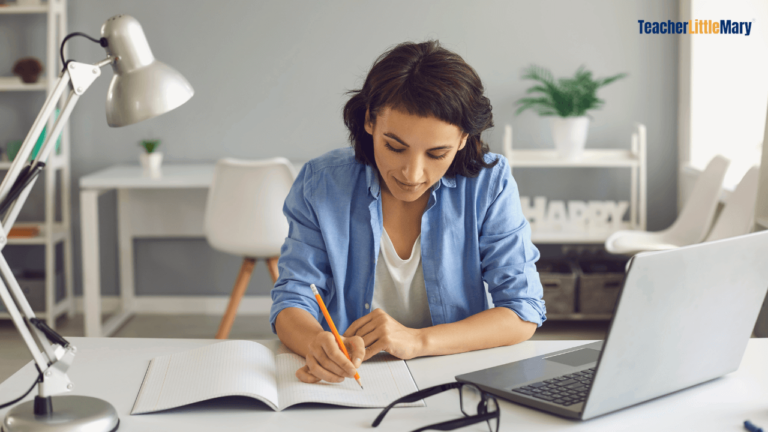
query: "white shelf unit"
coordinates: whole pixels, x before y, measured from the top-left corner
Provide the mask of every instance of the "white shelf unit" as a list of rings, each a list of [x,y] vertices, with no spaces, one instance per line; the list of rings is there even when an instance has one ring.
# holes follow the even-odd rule
[[[577,160],[569,160],[561,158],[556,150],[508,150],[506,156],[512,169],[517,168],[629,168],[631,179],[630,202],[630,221],[621,223],[619,229],[628,229],[645,230],[647,201],[646,188],[647,179],[646,154],[646,127],[637,122],[631,138],[631,146],[629,150],[615,149],[585,149],[581,158]],[[532,242],[539,244],[598,244],[603,243],[615,230],[606,230],[597,232],[581,233],[532,231]],[[551,314],[548,319],[555,321],[605,321],[611,319],[612,314],[565,313],[567,314]]]
[[[44,4],[31,6],[11,4],[0,7],[0,14],[39,14],[48,13],[50,9],[48,4]]]
[[[595,314],[573,313],[568,314],[548,314],[546,319],[553,321],[607,321],[611,319],[613,315],[611,314]]]
[[[646,190],[646,130],[644,125],[637,123],[635,131],[632,135],[630,150],[612,149],[588,149],[584,150],[582,157],[576,160],[570,160],[561,158],[556,150],[520,150],[508,149],[506,156],[512,169],[520,168],[629,168],[631,178],[630,203],[629,209],[630,215],[630,221],[621,223],[619,229],[629,229],[646,230],[646,207],[647,203]],[[602,230],[593,232],[581,233],[575,233],[564,231],[552,232],[532,231],[532,242],[542,244],[583,243],[603,243],[616,230]]]
[[[35,312],[37,318],[44,318],[51,328],[55,328],[55,319],[65,313],[71,317],[75,311],[75,304],[73,292],[73,257],[71,232],[70,155],[69,127],[65,126],[61,136],[60,151],[51,153],[46,168],[38,181],[44,181],[45,197],[45,220],[37,222],[18,222],[13,226],[20,227],[38,226],[40,232],[37,236],[29,238],[8,237],[8,245],[39,245],[45,247],[45,311]],[[0,7],[0,27],[4,24],[2,15],[23,14],[44,14],[46,18],[46,48],[45,75],[35,84],[25,84],[17,76],[0,77],[0,92],[36,91],[50,93],[58,79],[58,72],[61,67],[59,59],[59,47],[66,34],[67,12],[67,0],[50,0],[38,6],[20,6],[12,4]],[[64,297],[56,302],[56,247],[59,243],[63,244]],[[57,173],[59,175],[61,200],[61,220],[56,220]],[[12,162],[0,162],[0,175],[5,176]],[[8,312],[0,312],[0,319],[10,319]],[[53,125],[51,121],[46,129],[50,131]],[[0,136],[4,140],[12,138]],[[0,93],[0,104],[3,97]]]
[[[38,80],[38,82],[29,84],[25,83],[18,77],[4,77],[0,77],[0,91],[43,91],[47,90],[47,79],[42,78]]]

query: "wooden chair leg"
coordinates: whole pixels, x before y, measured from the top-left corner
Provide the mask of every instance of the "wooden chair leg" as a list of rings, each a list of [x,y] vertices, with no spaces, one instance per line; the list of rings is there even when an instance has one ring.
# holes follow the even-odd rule
[[[274,284],[277,280],[279,276],[278,269],[278,264],[279,256],[275,257],[272,257],[267,259],[267,265],[271,275]]]
[[[252,274],[255,265],[256,259],[245,257],[243,262],[231,294],[229,302],[225,313],[220,324],[219,330],[216,335],[216,339],[227,339],[232,326],[235,319],[239,304],[246,290]]]

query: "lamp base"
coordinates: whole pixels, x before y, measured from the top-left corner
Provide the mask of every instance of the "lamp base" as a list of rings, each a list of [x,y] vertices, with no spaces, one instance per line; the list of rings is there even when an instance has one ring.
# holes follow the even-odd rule
[[[111,432],[116,431],[119,425],[119,419],[115,408],[106,401],[92,397],[68,395],[70,396],[52,396],[53,412],[47,416],[35,416],[34,411],[34,401],[30,401],[17,405],[8,412],[3,422],[0,432],[76,432],[92,431],[97,432]]]

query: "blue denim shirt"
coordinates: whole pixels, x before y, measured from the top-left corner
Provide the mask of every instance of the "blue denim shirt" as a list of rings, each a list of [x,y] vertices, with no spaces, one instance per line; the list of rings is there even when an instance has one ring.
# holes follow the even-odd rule
[[[487,283],[494,306],[511,308],[521,319],[541,325],[546,318],[543,291],[535,265],[540,256],[537,248],[532,244],[530,227],[523,215],[517,187],[506,159],[500,155],[490,153],[485,156],[486,162],[501,159],[493,168],[482,169],[478,177],[444,177],[431,188],[430,197],[421,222],[421,257],[427,297],[433,325],[456,322],[489,308],[483,281]],[[277,316],[284,308],[293,307],[304,309],[317,318],[329,330],[309,285],[315,283],[339,332],[343,333],[351,323],[369,313],[373,297],[375,272],[383,226],[381,192],[376,169],[356,162],[352,147],[332,151],[305,164],[298,175],[286,199],[283,210],[289,224],[289,231],[278,262],[279,277],[271,293],[273,302],[270,317],[273,333]]]

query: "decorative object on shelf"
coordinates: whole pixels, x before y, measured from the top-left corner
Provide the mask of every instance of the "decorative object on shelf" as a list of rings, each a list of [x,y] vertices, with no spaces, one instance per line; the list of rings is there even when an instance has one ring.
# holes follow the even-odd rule
[[[521,105],[515,113],[519,114],[529,108],[537,111],[540,116],[553,116],[551,120],[551,129],[556,148],[564,159],[577,159],[581,157],[586,141],[590,115],[585,114],[587,110],[601,108],[604,101],[596,97],[596,90],[627,75],[625,72],[611,77],[592,80],[592,72],[584,70],[584,66],[579,67],[573,78],[560,78],[556,82],[549,70],[532,64],[525,72],[522,78],[535,80],[541,83],[528,89],[525,94],[540,92],[540,96],[520,98],[516,103]]]
[[[43,69],[41,62],[37,59],[33,57],[26,57],[18,60],[14,65],[12,71],[15,75],[19,76],[23,82],[29,84],[36,83]]]
[[[542,196],[534,197],[532,206],[530,197],[522,196],[520,198],[523,213],[530,225],[532,231],[547,232],[590,233],[596,232],[614,231],[622,228],[624,215],[629,207],[629,201],[588,201],[568,200],[567,209],[564,201],[552,200],[547,206],[547,198]]]
[[[155,151],[162,141],[159,140],[142,140],[139,145],[144,148],[144,152],[140,154],[140,162],[145,171],[152,177],[159,177],[161,173],[161,169],[163,153]]]
[[[646,146],[646,127],[638,122],[635,130],[631,137],[631,145],[629,151],[620,149],[587,149],[579,160],[571,160],[562,158],[557,150],[549,149],[512,149],[512,126],[506,125],[503,140],[504,153],[514,174],[519,168],[628,168],[630,179],[629,221],[622,221],[619,217],[615,219],[621,230],[646,230]],[[616,230],[607,230],[575,231],[576,232],[537,230],[534,223],[532,235],[532,241],[537,244],[544,243],[603,243]],[[545,198],[543,205],[543,215],[538,219],[543,220],[547,213]],[[578,204],[573,204],[574,215],[578,218]],[[555,213],[564,212],[558,203],[555,207]],[[521,195],[525,195],[525,191],[521,189]],[[594,203],[591,210],[596,211]],[[608,208],[607,212],[615,211]],[[555,220],[560,215],[555,214]]]
[[[40,231],[39,227],[35,226],[17,226],[10,229],[8,234],[8,238],[30,238],[35,237],[39,235]]]

